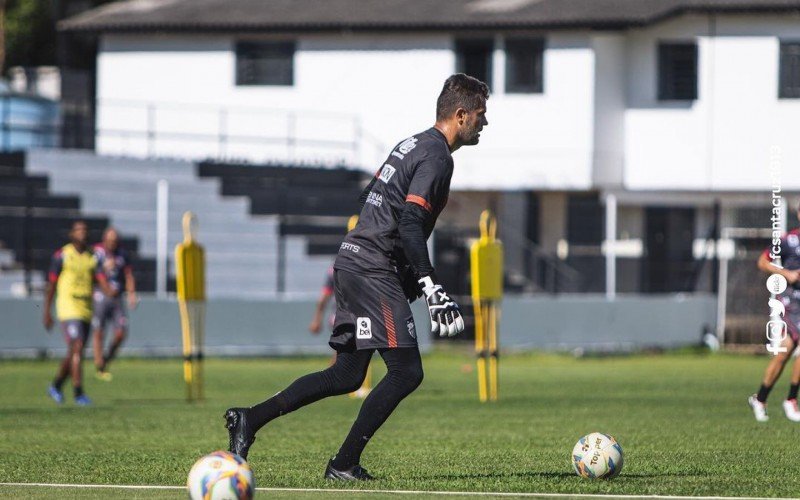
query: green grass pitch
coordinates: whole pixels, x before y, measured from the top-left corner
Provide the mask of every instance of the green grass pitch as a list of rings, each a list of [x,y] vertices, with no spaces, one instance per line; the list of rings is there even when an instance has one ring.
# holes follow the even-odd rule
[[[800,490],[797,468],[800,451],[800,425],[787,421],[779,407],[788,384],[785,374],[771,397],[771,421],[765,424],[754,422],[745,398],[757,388],[768,357],[699,354],[691,353],[580,360],[558,355],[511,355],[501,358],[501,401],[495,404],[478,403],[473,360],[467,350],[435,353],[424,357],[426,380],[399,408],[368,446],[362,464],[381,480],[348,488],[469,491],[798,497]],[[253,404],[271,395],[298,376],[327,366],[328,358],[210,360],[206,361],[207,402],[185,404],[179,360],[123,360],[113,365],[114,381],[106,384],[87,376],[86,391],[96,401],[93,408],[78,408],[70,401],[58,408],[44,394],[56,366],[55,361],[0,361],[0,482],[182,485],[193,462],[203,454],[228,446],[221,413],[227,406]],[[259,486],[295,488],[342,488],[320,478],[327,460],[338,448],[361,404],[345,396],[325,400],[274,421],[262,430],[249,455]],[[617,437],[625,452],[625,468],[614,481],[589,481],[573,475],[569,459],[571,448],[581,435],[597,430]],[[41,498],[186,498],[183,491],[78,490],[0,486],[0,497]],[[272,492],[258,495],[271,498],[321,498],[329,495]],[[377,356],[373,362],[376,382],[384,373],[383,364]]]

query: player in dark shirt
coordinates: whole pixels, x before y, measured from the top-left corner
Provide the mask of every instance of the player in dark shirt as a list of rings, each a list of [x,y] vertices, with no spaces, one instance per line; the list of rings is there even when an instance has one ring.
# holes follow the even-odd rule
[[[778,245],[772,246],[764,251],[758,260],[758,269],[770,274],[779,274],[786,278],[788,285],[785,291],[770,301],[770,321],[784,321],[786,337],[779,347],[785,348],[785,352],[775,352],[766,369],[759,391],[748,399],[756,420],[762,422],[767,421],[766,403],[768,395],[800,341],[800,227],[784,234],[780,241],[780,254],[776,255]],[[800,422],[800,411],[797,400],[800,383],[800,358],[796,358],[792,369],[789,393],[783,404],[784,413],[791,421]],[[780,257],[780,268],[773,264],[774,257]],[[800,204],[796,215],[800,221]],[[783,330],[782,324],[778,329]]]
[[[97,378],[104,381],[110,381],[113,377],[107,369],[110,362],[115,356],[126,337],[128,326],[128,316],[122,296],[123,291],[127,292],[127,301],[129,309],[135,309],[137,302],[135,280],[130,259],[124,249],[120,247],[118,233],[114,228],[110,227],[104,230],[102,242],[94,247],[93,251],[99,265],[107,277],[109,285],[118,294],[113,297],[107,297],[99,289],[95,289],[94,296],[94,309],[92,321],[93,335],[94,358]],[[113,328],[114,336],[107,353],[103,353],[105,329],[109,324]]]
[[[367,443],[403,399],[420,385],[423,373],[409,301],[423,294],[429,309],[432,331],[441,335],[456,335],[463,330],[464,324],[457,305],[448,296],[435,276],[426,245],[437,218],[446,205],[453,168],[452,153],[462,146],[478,144],[481,129],[488,124],[485,116],[488,87],[478,80],[463,74],[456,74],[446,80],[437,101],[435,126],[404,140],[395,146],[361,196],[363,205],[357,227],[345,237],[334,265],[334,290],[337,308],[333,332],[329,343],[337,352],[336,363],[325,370],[302,377],[271,398],[250,408],[230,408],[225,415],[232,452],[246,458],[257,431],[273,419],[326,397],[348,393],[358,388],[364,378],[372,354],[377,350],[387,366],[387,374],[364,401],[358,416],[340,449],[327,465],[325,478],[342,480],[364,480],[373,479],[360,465],[361,454]]]

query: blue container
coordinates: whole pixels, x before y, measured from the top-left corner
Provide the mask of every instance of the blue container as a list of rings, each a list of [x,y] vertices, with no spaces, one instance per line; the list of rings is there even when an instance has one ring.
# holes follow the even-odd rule
[[[59,147],[61,117],[59,103],[42,97],[0,91],[0,149],[6,151],[32,148],[37,147]]]

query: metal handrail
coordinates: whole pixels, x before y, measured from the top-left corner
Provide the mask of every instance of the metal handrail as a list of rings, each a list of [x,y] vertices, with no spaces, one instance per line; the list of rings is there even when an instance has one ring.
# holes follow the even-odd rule
[[[503,231],[502,238],[504,244],[514,246],[521,249],[525,252],[525,259],[526,267],[524,277],[528,286],[538,288],[549,293],[557,293],[561,291],[571,291],[580,289],[584,279],[582,274],[556,256],[544,250],[540,246],[523,235],[512,231]],[[545,267],[540,280],[535,279],[539,274],[537,268],[540,264]]]

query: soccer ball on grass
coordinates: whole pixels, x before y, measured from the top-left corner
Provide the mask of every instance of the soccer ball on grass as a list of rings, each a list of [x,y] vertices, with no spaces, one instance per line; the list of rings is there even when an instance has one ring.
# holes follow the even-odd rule
[[[249,500],[253,498],[255,491],[255,482],[253,473],[246,461],[237,455],[226,451],[216,451],[201,458],[196,462],[190,471],[187,482],[190,500]]]
[[[572,452],[572,462],[573,468],[578,475],[584,478],[597,479],[611,479],[615,477],[621,472],[623,465],[623,451],[618,442],[610,435],[594,432],[581,438],[575,445]]]

